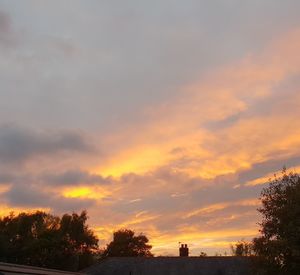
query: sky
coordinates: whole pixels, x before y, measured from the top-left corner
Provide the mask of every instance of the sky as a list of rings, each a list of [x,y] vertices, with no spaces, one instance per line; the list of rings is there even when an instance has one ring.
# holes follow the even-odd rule
[[[274,173],[279,173],[284,165],[294,172],[300,167],[300,16],[300,0],[185,0],[130,0],[126,1],[66,0],[0,0],[0,216],[12,212],[43,210],[58,214],[88,210],[89,224],[100,238],[100,246],[108,244],[115,230],[126,228],[148,235],[155,255],[178,255],[178,242],[189,244],[191,255],[198,256],[202,250],[209,254],[229,252],[230,244],[242,239],[249,240],[258,235],[260,217],[257,211],[260,193]]]

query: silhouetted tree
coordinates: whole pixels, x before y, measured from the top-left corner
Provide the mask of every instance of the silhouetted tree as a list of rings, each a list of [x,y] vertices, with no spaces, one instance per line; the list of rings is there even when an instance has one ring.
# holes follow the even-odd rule
[[[261,224],[261,237],[254,239],[254,249],[258,257],[261,268],[258,274],[300,274],[300,176],[296,173],[287,173],[285,168],[281,177],[276,177],[270,182],[269,186],[262,191],[261,198],[262,206],[259,210],[263,217]]]
[[[253,253],[253,244],[251,242],[247,242],[243,240],[242,240],[240,241],[239,241],[233,245],[230,246],[232,254],[232,255],[237,256],[251,256]]]
[[[146,236],[141,234],[136,236],[134,231],[126,229],[114,232],[113,237],[113,241],[108,244],[106,249],[103,254],[106,257],[136,257],[138,256],[149,257],[153,256],[150,251],[152,246],[148,244],[149,240]]]
[[[0,219],[0,261],[44,267],[61,269],[66,270],[78,270],[91,264],[93,257],[93,253],[98,249],[98,240],[92,231],[86,226],[87,214],[84,210],[79,216],[77,213],[63,215],[62,218],[40,211],[33,213],[22,213],[16,216],[13,214]]]

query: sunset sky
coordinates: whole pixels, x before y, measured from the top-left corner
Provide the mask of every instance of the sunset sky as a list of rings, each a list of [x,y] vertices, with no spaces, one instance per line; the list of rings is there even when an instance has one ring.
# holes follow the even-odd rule
[[[260,217],[256,210],[259,206],[259,195],[269,178],[285,166],[297,172],[300,164],[300,0],[126,0],[25,0],[0,0],[0,215],[16,212],[40,209],[56,214],[87,209],[90,225],[100,238],[100,247],[109,242],[115,229],[126,228],[145,233],[150,239],[155,255],[177,255],[178,242],[188,243],[192,255],[197,256],[203,251],[211,255],[228,251],[230,243],[243,239],[249,240],[257,235]]]

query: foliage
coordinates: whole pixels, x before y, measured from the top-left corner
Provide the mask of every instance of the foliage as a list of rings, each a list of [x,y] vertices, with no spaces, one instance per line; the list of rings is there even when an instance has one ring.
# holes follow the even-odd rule
[[[207,257],[207,253],[206,253],[202,251],[199,256],[202,257]]]
[[[103,254],[106,257],[135,257],[140,256],[145,257],[149,257],[153,256],[150,251],[152,246],[148,244],[149,240],[146,236],[142,234],[135,236],[135,232],[131,230],[125,229],[114,232],[113,237],[113,241],[108,244],[106,249]]]
[[[291,173],[287,174],[286,169],[284,169],[280,178],[275,177],[270,183],[269,186],[262,191],[261,198],[262,206],[259,210],[263,217],[261,225],[261,237],[254,239],[254,252],[258,255],[259,262],[262,268],[259,274],[300,274],[300,176],[296,173]]]
[[[243,240],[239,241],[233,245],[230,246],[231,250],[233,256],[251,256],[253,253],[253,246],[251,242],[247,242]]]
[[[64,214],[61,218],[41,211],[33,213],[21,213],[16,216],[13,213],[6,217],[0,218],[0,261],[51,268],[66,270],[78,270],[90,264],[93,258],[93,253],[98,247],[98,240],[92,231],[86,226],[87,214],[84,210],[80,215],[75,213],[71,214]]]

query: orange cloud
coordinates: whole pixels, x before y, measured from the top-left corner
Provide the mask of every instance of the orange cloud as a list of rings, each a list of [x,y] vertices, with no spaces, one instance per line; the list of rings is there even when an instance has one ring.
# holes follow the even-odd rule
[[[166,165],[171,165],[180,172],[184,172],[192,176],[199,176],[205,178],[213,178],[219,175],[233,173],[242,169],[249,169],[254,163],[267,160],[274,150],[281,150],[292,151],[299,143],[299,123],[295,118],[295,113],[283,113],[279,106],[280,102],[274,102],[274,108],[269,115],[260,116],[255,114],[251,116],[246,116],[229,126],[222,129],[222,121],[244,113],[251,112],[252,107],[268,98],[272,100],[278,85],[290,77],[300,73],[300,60],[298,53],[300,45],[300,31],[294,31],[273,42],[261,55],[249,56],[240,62],[210,73],[198,83],[182,88],[175,98],[166,104],[147,110],[149,118],[140,125],[129,126],[127,131],[116,133],[117,137],[109,136],[108,148],[113,148],[110,155],[101,166],[93,169],[105,175],[121,176],[123,174],[132,172],[142,174]],[[220,126],[211,131],[207,125],[218,122]],[[287,127],[287,122],[294,123],[293,127]],[[299,95],[292,100],[299,102]],[[259,150],[252,150],[254,145]],[[285,99],[287,105],[289,99]]]
[[[111,175],[119,178],[118,182],[121,186],[114,195],[132,202],[139,198],[136,209],[142,205],[145,198],[169,192],[169,197],[175,200],[181,197],[186,198],[181,209],[171,215],[169,209],[162,209],[162,217],[155,213],[132,217],[128,214],[127,222],[122,220],[117,213],[114,225],[110,223],[100,230],[103,238],[110,238],[112,230],[123,224],[148,233],[156,253],[163,253],[168,250],[177,252],[178,241],[191,243],[194,248],[226,247],[231,242],[230,238],[237,240],[254,237],[257,233],[255,209],[260,202],[256,199],[238,200],[231,202],[223,202],[219,199],[200,208],[188,206],[189,196],[194,190],[201,190],[205,178],[209,184],[219,184],[213,180],[222,175],[232,175],[233,187],[237,189],[245,184],[249,188],[262,184],[269,178],[269,174],[246,182],[234,182],[236,173],[251,169],[255,164],[276,160],[284,160],[300,154],[300,123],[298,118],[300,114],[300,83],[291,79],[300,77],[300,56],[298,52],[300,45],[300,30],[295,30],[271,42],[261,54],[249,55],[242,60],[211,72],[195,83],[181,88],[173,99],[159,106],[154,106],[145,110],[143,122],[125,126],[122,131],[110,134],[103,141],[108,149],[105,158],[100,165],[93,167],[93,171],[107,176]],[[253,206],[253,212],[231,213],[215,221],[210,220],[205,222],[205,232],[191,224],[186,220],[212,214],[221,213],[231,207],[242,208],[238,206]],[[167,182],[159,178],[155,178],[156,172],[165,167],[175,177],[185,175],[185,180]],[[163,221],[176,220],[177,216],[178,226],[167,231],[159,229],[156,225]],[[128,173],[138,174],[141,178],[138,182],[128,180],[129,174],[125,181],[122,176]],[[246,215],[252,224],[235,225]],[[190,179],[198,179],[198,184],[192,185],[186,183]],[[212,230],[217,226],[224,226],[223,230]]]
[[[0,217],[6,216],[10,214],[11,213],[15,213],[13,214],[17,215],[22,212],[28,212],[32,213],[38,211],[50,212],[50,208],[35,207],[31,208],[30,207],[26,208],[22,207],[13,207],[5,204],[1,204],[0,207]]]
[[[66,187],[61,190],[63,196],[67,198],[79,198],[98,199],[102,199],[111,195],[111,192],[106,188],[101,187],[97,186],[78,186],[76,187]]]

